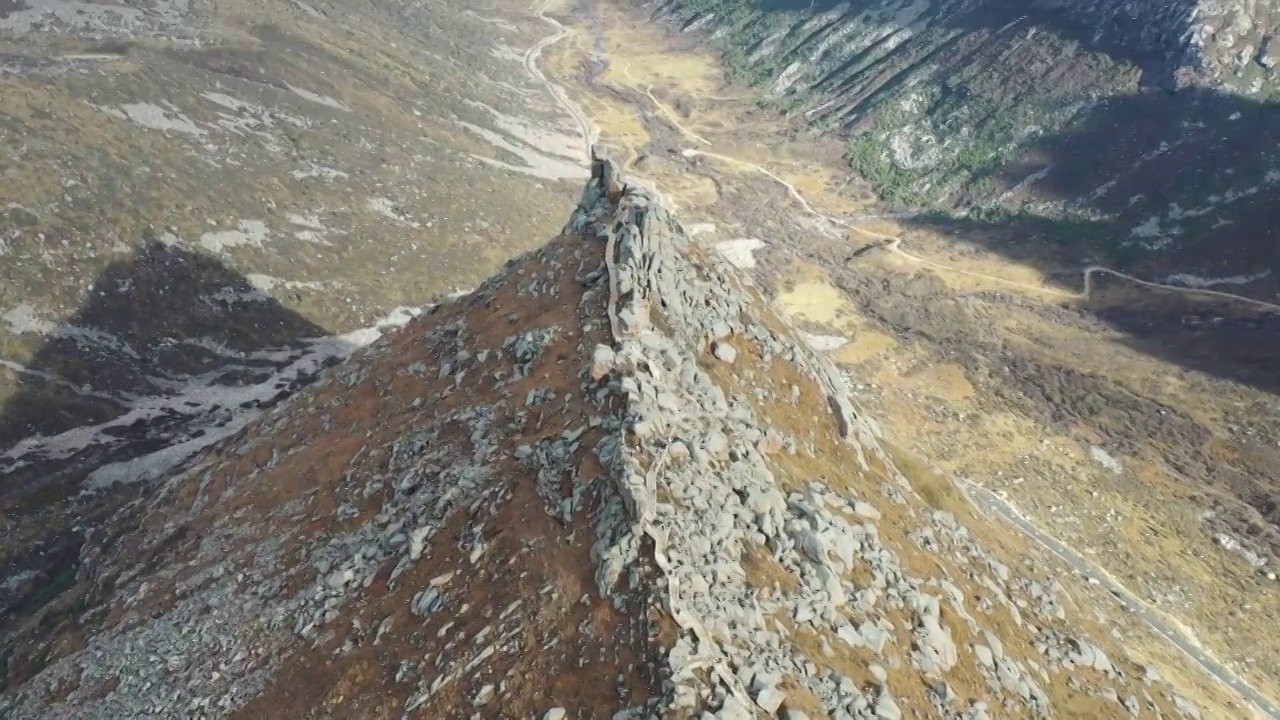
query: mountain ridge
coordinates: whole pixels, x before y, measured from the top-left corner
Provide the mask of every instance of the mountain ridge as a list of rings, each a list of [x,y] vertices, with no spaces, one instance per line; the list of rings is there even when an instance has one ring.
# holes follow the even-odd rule
[[[1212,81],[1224,34],[1206,31],[1208,64],[1184,51],[1182,9],[1219,21],[1202,3],[811,3],[735,0],[737,15],[678,23],[684,38],[650,28],[629,3],[410,3],[232,2],[142,8],[41,2],[0,9],[6,104],[0,122],[13,161],[0,172],[14,202],[1,211],[0,441],[20,443],[2,459],[0,716],[477,717],[699,716],[868,717],[1241,717],[1228,685],[1276,714],[1246,683],[1274,694],[1270,552],[1275,552],[1268,315],[1084,273],[1099,262],[1163,283],[1237,286],[1263,308],[1274,293],[1272,113],[1264,46],[1234,84]],[[479,287],[420,311],[396,307],[481,281],[511,252],[537,247],[559,227],[575,181],[593,175],[565,232]],[[767,96],[753,106],[705,54],[707,36]],[[628,178],[609,162],[581,163],[598,133],[627,154]],[[897,217],[867,246],[839,218]],[[815,87],[813,74],[868,37],[872,45]],[[884,214],[867,189],[933,211]],[[1234,6],[1266,28],[1269,0]],[[955,483],[902,449],[944,464]],[[727,156],[685,149],[681,134]],[[359,348],[418,315],[405,331]]]
[[[607,160],[599,161],[563,234],[464,297],[434,307],[311,385],[134,502],[86,541],[74,588],[25,624],[0,712],[7,717],[115,717],[154,713],[200,717],[699,717],[851,717],[884,720],[926,712],[968,720],[1004,717],[1198,717],[1194,704],[1086,616],[1043,561],[997,554],[978,511],[947,481],[912,472],[848,396],[842,375],[771,310],[748,276],[692,242],[672,214]]]

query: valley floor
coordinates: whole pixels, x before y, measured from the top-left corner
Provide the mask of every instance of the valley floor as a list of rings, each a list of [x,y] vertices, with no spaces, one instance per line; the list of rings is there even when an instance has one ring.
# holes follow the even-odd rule
[[[1280,495],[1280,457],[1266,441],[1280,426],[1280,407],[1265,385],[1226,380],[1211,363],[1189,364],[1159,350],[1163,346],[1216,342],[1196,333],[1202,325],[1253,327],[1270,322],[1267,305],[1157,290],[1101,274],[1082,298],[1080,258],[1052,257],[1026,261],[1036,239],[1011,232],[978,245],[950,226],[882,216],[869,189],[842,164],[840,144],[808,135],[800,125],[754,106],[751,91],[729,83],[717,63],[692,38],[657,28],[635,10],[608,0],[550,8],[573,32],[546,57],[546,65],[589,116],[602,144],[675,203],[703,242],[719,245],[737,262],[751,267],[785,312],[803,323],[853,376],[860,399],[904,448],[948,475],[971,480],[1019,508],[1035,526],[1077,551],[1095,570],[1077,577],[1076,592],[1097,595],[1115,631],[1134,653],[1202,685],[1207,699],[1224,695],[1163,642],[1144,630],[1105,589],[1123,587],[1142,603],[1140,612],[1159,618],[1268,696],[1280,696],[1280,640],[1268,629],[1280,613],[1280,595],[1265,562],[1276,548],[1274,529],[1260,513]],[[859,232],[822,220],[823,214],[847,219]],[[1061,266],[1061,277],[1039,268]]]

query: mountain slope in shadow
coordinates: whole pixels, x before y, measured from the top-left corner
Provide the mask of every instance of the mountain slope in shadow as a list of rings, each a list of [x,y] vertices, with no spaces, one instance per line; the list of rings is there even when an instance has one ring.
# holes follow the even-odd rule
[[[1000,170],[995,177],[1007,191],[1001,201],[1020,210],[972,211],[965,217],[928,213],[907,223],[937,231],[954,240],[993,250],[1019,263],[1034,266],[1082,291],[1082,268],[1095,263],[1154,282],[1228,292],[1272,304],[1280,300],[1280,106],[1202,89],[1175,94],[1153,91],[1103,101],[1066,131],[1036,142],[1026,156]],[[1258,306],[1186,294],[1141,290],[1149,302],[1109,301],[1109,290],[1134,290],[1133,283],[1106,276],[1095,276],[1095,290],[1082,306],[1124,333],[1128,344],[1173,363],[1274,393],[1280,392],[1280,368],[1272,360],[1280,347],[1280,312]]]
[[[25,330],[43,335],[43,344],[30,360],[7,367],[17,383],[0,408],[0,518],[5,527],[0,551],[0,576],[20,581],[6,583],[0,593],[0,627],[8,628],[52,601],[74,580],[79,549],[87,534],[132,499],[139,479],[150,479],[176,465],[315,377],[318,371],[344,354],[340,341],[322,340],[328,331],[292,311],[214,257],[165,241],[149,238],[128,258],[111,263],[97,278],[78,313],[58,324],[39,318],[36,309],[24,306],[6,316],[11,324],[26,319]]]

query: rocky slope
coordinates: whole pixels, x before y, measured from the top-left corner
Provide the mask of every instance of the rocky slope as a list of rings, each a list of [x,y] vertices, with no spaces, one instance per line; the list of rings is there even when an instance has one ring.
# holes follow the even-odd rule
[[[1270,273],[1280,272],[1275,211],[1280,172],[1277,49],[1277,6],[1268,0],[1231,2],[1075,0],[1027,3],[998,0],[817,0],[668,0],[644,7],[682,31],[704,34],[721,50],[728,65],[764,90],[773,104],[848,140],[847,159],[882,198],[906,209],[978,209],[966,224],[946,228],[973,243],[995,247],[1024,260],[1053,265],[1044,255],[1062,252],[1076,266],[1095,261],[1182,281],[1225,284],[1271,298],[1278,289]],[[922,216],[917,222],[933,226],[939,218]],[[1029,230],[1027,220],[1043,220]]]
[[[586,173],[579,129],[525,67],[522,53],[547,35],[547,26],[519,3],[333,1],[104,2],[0,0],[0,314],[0,572],[15,583],[0,587],[0,616],[44,587],[61,587],[82,538],[77,526],[115,510],[108,498],[79,496],[80,488],[157,474],[246,424],[247,420],[439,297],[478,285],[514,253],[524,252],[557,229]]]
[[[24,609],[3,645],[6,673],[0,718],[229,717],[588,717],[853,718],[1198,717],[1196,687],[1172,687],[1155,665],[1135,660],[1104,612],[1054,579],[1062,570],[968,503],[954,486],[907,462],[850,401],[841,375],[771,310],[748,278],[695,244],[658,199],[628,184],[611,162],[598,162],[563,234],[462,298],[432,308],[173,474],[135,488],[136,500],[108,520],[88,526],[71,587]]]

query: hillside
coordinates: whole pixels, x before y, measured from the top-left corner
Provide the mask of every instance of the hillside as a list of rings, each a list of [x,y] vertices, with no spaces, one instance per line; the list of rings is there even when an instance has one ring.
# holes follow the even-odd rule
[[[238,429],[252,417],[438,298],[472,287],[556,230],[586,174],[580,129],[524,68],[528,49],[547,35],[547,25],[518,4],[479,11],[467,3],[268,0],[264,2],[18,2],[0,3],[0,349],[0,574],[0,615],[41,587],[60,588],[84,538],[77,526],[107,517],[128,495],[83,496],[80,489],[160,477],[172,466]],[[31,563],[55,567],[50,576],[23,574]]]
[[[88,535],[73,586],[23,621],[9,650],[2,717],[549,717],[765,717],[1184,717],[1227,714],[1212,686],[1170,685],[1183,661],[1174,655],[1137,662],[1125,645],[1141,630],[1119,625],[1063,585],[1055,561],[967,502],[958,489],[902,455],[849,399],[844,378],[771,309],[746,276],[695,243],[661,203],[600,160],[564,232],[540,250],[518,258],[469,295],[435,306],[206,452],[187,470],[140,490],[135,502]]]
[[[813,336],[824,354],[857,379],[850,390],[901,445],[956,477],[1008,499],[1026,519],[1077,554],[1088,580],[1132,599],[1264,696],[1276,697],[1280,647],[1270,629],[1280,608],[1276,566],[1280,545],[1280,406],[1275,362],[1280,311],[1264,256],[1276,247],[1268,185],[1235,180],[1267,176],[1275,119],[1264,113],[1244,125],[1223,115],[1180,116],[1177,98],[1246,98],[1248,89],[1199,76],[1176,93],[1136,88],[1153,102],[1134,118],[1073,139],[1056,159],[1057,167],[1078,167],[1087,181],[1108,182],[1084,171],[1138,168],[1119,178],[1114,215],[1057,213],[1038,190],[999,208],[975,196],[896,207],[876,199],[877,184],[848,163],[848,145],[857,126],[816,128],[804,110],[784,115],[767,79],[748,88],[733,52],[750,46],[734,29],[808,16],[809,9],[757,8],[692,24],[682,5],[582,0],[557,16],[575,32],[548,61],[622,159],[676,202],[702,242],[723,248],[790,320]],[[974,78],[1009,88],[1049,66],[993,63],[971,68]],[[1132,233],[1168,197],[1181,197],[1158,237]],[[1168,153],[1143,166],[1125,148],[1168,140]],[[1037,10],[1038,29],[1021,48],[1031,52],[1053,23]],[[815,11],[856,15],[865,5],[822,6]],[[1238,149],[1218,155],[1199,141],[1215,138]],[[1005,144],[998,159],[1021,162],[1028,156]],[[1267,22],[1265,3],[1249,3],[1245,14]],[[782,51],[761,54],[753,66],[771,68]],[[1061,84],[1048,75],[1030,87],[1045,92]],[[936,88],[930,76],[914,75],[920,92]],[[1107,249],[1150,244],[1141,254]],[[963,4],[916,4],[930,12]],[[1237,188],[1218,196],[1209,181]]]
[[[1275,297],[1279,258],[1276,215],[1280,132],[1277,7],[1268,0],[1234,2],[1083,0],[1025,3],[996,0],[797,2],[786,0],[670,0],[645,6],[665,23],[710,38],[735,76],[756,85],[771,105],[801,118],[813,131],[831,134],[847,143],[845,155],[852,169],[871,183],[877,195],[903,211],[966,211],[972,220],[957,232],[966,239],[1032,261],[1056,254],[1162,277],[1223,278],[1259,297]],[[921,216],[924,226],[943,221],[942,214]]]
[[[111,3],[16,1],[0,13],[0,527],[0,717],[599,717],[740,715],[741,705],[785,717],[1280,717],[1277,561],[1280,556],[1280,311],[1274,282],[1276,142],[1269,3],[1046,2],[775,3],[768,0],[397,2],[308,0]],[[582,162],[594,143],[622,165]]]

